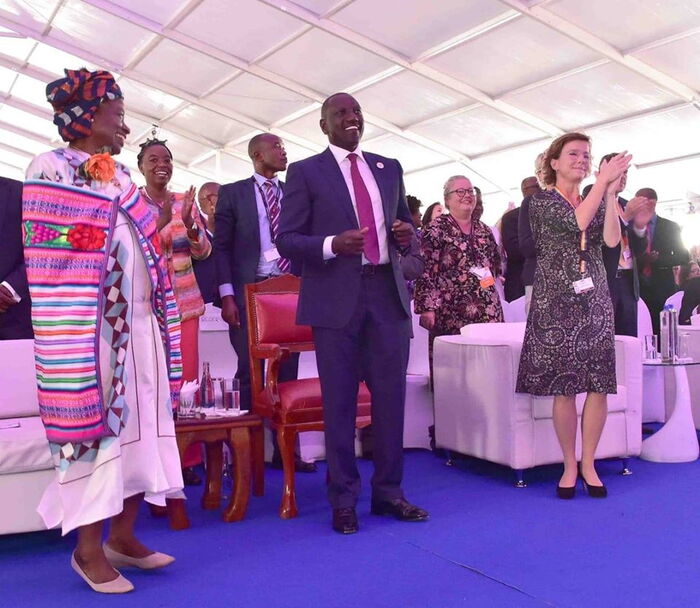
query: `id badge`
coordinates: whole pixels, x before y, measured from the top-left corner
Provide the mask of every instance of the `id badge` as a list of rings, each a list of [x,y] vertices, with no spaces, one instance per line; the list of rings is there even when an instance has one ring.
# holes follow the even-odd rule
[[[630,260],[632,256],[632,253],[630,249],[629,248],[625,248],[622,253],[623,255],[623,259],[626,260]]]
[[[594,285],[591,277],[587,277],[573,282],[573,287],[576,294],[581,294],[594,289]]]
[[[266,262],[272,262],[277,260],[281,257],[276,247],[272,247],[271,249],[265,250],[263,254]]]
[[[486,289],[494,285],[495,284],[495,280],[491,272],[488,268],[480,267],[471,267],[470,272],[479,278],[479,283],[481,288]]]

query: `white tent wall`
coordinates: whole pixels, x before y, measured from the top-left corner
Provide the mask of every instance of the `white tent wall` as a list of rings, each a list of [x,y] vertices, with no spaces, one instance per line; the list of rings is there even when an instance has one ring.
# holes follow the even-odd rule
[[[625,195],[647,185],[659,192],[660,213],[688,226],[687,239],[700,243],[699,223],[688,217],[689,204],[700,191],[700,6],[699,0],[440,0],[150,0],[0,0],[0,174],[20,180],[32,155],[60,144],[43,89],[67,67],[105,68],[115,73],[125,93],[131,136],[121,158],[139,180],[134,153],[156,123],[171,146],[177,163],[172,186],[179,190],[211,180],[230,182],[251,173],[245,145],[254,133],[269,129],[284,138],[292,162],[323,149],[326,141],[318,126],[320,101],[338,89],[354,93],[366,112],[364,147],[399,159],[405,168],[407,190],[428,204],[441,198],[442,184],[449,175],[465,174],[484,191],[486,222],[495,223],[510,202],[520,203],[520,179],[532,174],[534,158],[556,134],[578,129],[592,135],[595,159],[610,151],[629,149],[635,156]]]

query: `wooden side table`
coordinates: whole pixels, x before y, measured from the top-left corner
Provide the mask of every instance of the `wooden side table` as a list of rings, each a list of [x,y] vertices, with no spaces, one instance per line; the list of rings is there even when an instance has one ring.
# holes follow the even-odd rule
[[[221,502],[222,468],[223,458],[223,442],[227,443],[232,453],[234,469],[233,490],[230,501],[223,514],[223,520],[227,522],[240,521],[245,515],[250,495],[251,479],[252,475],[253,495],[262,496],[264,492],[264,443],[262,418],[253,414],[246,414],[236,417],[177,420],[175,424],[176,438],[181,460],[188,445],[202,441],[205,445],[207,460],[205,488],[201,503],[203,508],[209,510],[219,509]],[[175,530],[190,528],[184,499],[167,499],[167,509],[170,527]]]

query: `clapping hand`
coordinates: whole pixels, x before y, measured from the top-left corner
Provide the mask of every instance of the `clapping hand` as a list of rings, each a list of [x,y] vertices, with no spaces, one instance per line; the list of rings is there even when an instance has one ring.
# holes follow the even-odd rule
[[[185,194],[181,210],[181,214],[182,220],[187,230],[191,230],[194,226],[194,219],[192,213],[195,197],[195,190],[194,186],[190,186],[190,187]]]
[[[636,196],[629,200],[626,205],[622,214],[622,218],[627,222],[632,221],[636,216],[643,208],[647,203],[647,198],[640,196]]]
[[[655,207],[654,202],[644,197],[634,197],[643,199],[643,202],[633,217],[635,229],[636,228],[640,230],[645,229],[655,212]]]
[[[601,164],[597,177],[602,180],[606,185],[606,191],[609,193],[617,194],[621,178],[625,171],[627,171],[631,163],[632,155],[624,151]]]

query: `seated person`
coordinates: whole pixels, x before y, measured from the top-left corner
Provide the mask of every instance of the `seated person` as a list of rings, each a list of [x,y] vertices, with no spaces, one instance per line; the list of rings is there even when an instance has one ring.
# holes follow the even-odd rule
[[[679,277],[679,287],[684,291],[679,318],[679,324],[684,325],[690,325],[690,318],[693,314],[697,314],[697,308],[700,304],[700,267],[696,261],[692,261],[688,264],[682,265]]]

